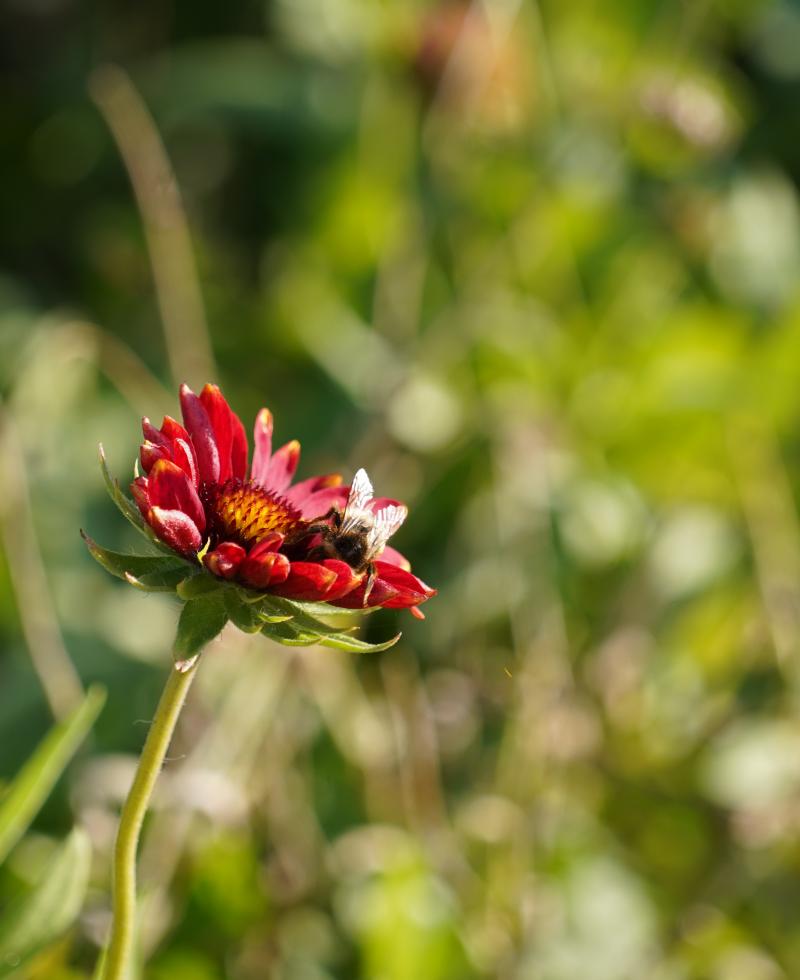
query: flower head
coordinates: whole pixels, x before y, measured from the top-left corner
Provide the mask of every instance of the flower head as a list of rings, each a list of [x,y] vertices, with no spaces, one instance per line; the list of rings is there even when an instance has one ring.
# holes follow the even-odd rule
[[[207,384],[198,396],[186,384],[179,389],[183,424],[167,415],[158,429],[145,417],[139,457],[140,471],[130,488],[144,524],[114,482],[107,478],[112,495],[126,516],[172,553],[172,567],[159,566],[158,575],[183,598],[194,599],[201,594],[214,594],[238,626],[263,629],[265,616],[281,642],[317,642],[316,626],[303,632],[292,617],[274,611],[281,601],[324,603],[335,610],[372,607],[407,608],[423,619],[417,607],[436,592],[411,573],[407,559],[385,543],[405,518],[406,508],[395,500],[374,497],[366,472],[360,470],[351,486],[343,485],[339,474],[316,476],[293,484],[300,456],[300,444],[294,440],[272,451],[273,419],[267,408],[260,411],[255,422],[253,460],[248,468],[248,442],[244,427],[216,385]],[[113,556],[87,538],[94,556],[115,573],[135,556]],[[147,588],[156,570],[140,575],[126,566],[124,578]],[[243,613],[244,608],[259,613],[254,621]],[[190,576],[179,580],[189,562]],[[215,594],[228,587],[223,597]]]

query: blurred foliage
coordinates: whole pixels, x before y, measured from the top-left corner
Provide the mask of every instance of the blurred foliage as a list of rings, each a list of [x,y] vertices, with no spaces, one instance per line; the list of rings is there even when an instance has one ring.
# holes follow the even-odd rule
[[[405,632],[393,650],[359,658],[332,650],[291,651],[231,630],[209,648],[146,834],[142,858],[144,980],[468,980],[472,977],[549,980],[775,980],[800,976],[795,908],[800,894],[800,531],[800,277],[800,6],[792,0],[371,3],[366,0],[277,0],[244,4],[8,0],[1,13],[0,127],[5,153],[0,205],[0,382],[4,488],[0,511],[0,780],[12,779],[70,694],[48,667],[110,689],[94,740],[34,825],[41,847],[23,854],[34,879],[74,823],[88,832],[95,852],[90,891],[77,927],[23,977],[89,978],[108,920],[109,853],[119,807],[169,659],[177,609],[162,595],[143,596],[100,574],[82,548],[79,526],[123,551],[133,540],[106,500],[93,460],[102,438],[114,473],[126,474],[137,449],[137,415],[177,411],[176,382],[217,380],[248,425],[262,403],[274,410],[279,437],[302,439],[301,474],[367,467],[379,491],[408,501],[412,513],[397,542],[439,592],[424,624],[383,611],[368,619],[371,640]],[[99,107],[107,62],[122,66],[151,112],[173,166],[188,218],[217,377],[172,377],[178,355],[206,343],[201,322],[170,349],[154,283],[153,254],[119,148]],[[2,868],[0,896],[14,892],[14,868]],[[157,217],[163,186],[144,180]]]

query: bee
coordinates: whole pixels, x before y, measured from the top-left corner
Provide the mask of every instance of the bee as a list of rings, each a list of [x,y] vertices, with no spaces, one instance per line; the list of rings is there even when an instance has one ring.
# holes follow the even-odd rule
[[[319,533],[321,540],[317,550],[326,557],[345,561],[356,572],[366,571],[367,577],[363,601],[365,606],[377,575],[374,560],[380,555],[389,539],[403,523],[408,513],[406,506],[390,504],[375,513],[369,507],[374,495],[373,487],[366,472],[362,467],[354,476],[347,501],[343,511],[334,506],[320,519],[310,522],[301,532],[302,538]]]

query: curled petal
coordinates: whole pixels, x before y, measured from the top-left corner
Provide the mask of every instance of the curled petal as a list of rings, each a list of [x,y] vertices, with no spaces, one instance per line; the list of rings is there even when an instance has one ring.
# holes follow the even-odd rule
[[[196,454],[200,481],[214,483],[219,482],[220,466],[220,457],[214,431],[207,412],[201,401],[187,385],[183,384],[180,389],[180,399],[184,421]]]
[[[257,415],[254,428],[254,453],[251,471],[251,479],[256,483],[262,486],[266,485],[265,481],[267,476],[271,455],[273,424],[273,418],[268,409],[262,408]]]
[[[176,551],[188,557],[196,554],[202,543],[201,534],[193,520],[181,510],[165,509],[155,506],[148,511],[146,519],[159,538]]]
[[[231,579],[235,576],[240,565],[246,556],[245,549],[233,542],[223,542],[212,551],[206,554],[204,561],[207,568],[214,574],[225,579]]]
[[[389,585],[396,590],[397,595],[389,600],[379,603],[387,608],[404,608],[418,605],[436,594],[436,590],[428,586],[424,582],[409,571],[395,565],[379,560],[374,563],[378,574],[378,580]],[[373,605],[371,596],[368,604]]]
[[[321,563],[313,562],[293,562],[286,581],[270,589],[275,594],[289,598],[311,601],[324,599],[327,593],[338,579],[337,572],[326,567]]]
[[[232,411],[217,385],[206,384],[199,395],[200,401],[205,409],[214,435],[219,457],[219,480],[222,484],[231,477]]]
[[[137,477],[130,486],[131,493],[143,517],[147,518],[151,505],[149,497],[148,479],[145,477]]]
[[[254,558],[259,558],[266,553],[277,551],[285,539],[285,537],[281,532],[275,531],[271,531],[264,536],[249,552],[249,557]]]
[[[199,487],[199,478],[196,457],[190,441],[187,435],[187,439],[179,438],[175,439],[173,443],[173,452],[172,459],[187,475],[195,487]]]
[[[181,510],[190,517],[201,532],[205,530],[206,522],[204,509],[196,490],[184,471],[174,463],[163,459],[156,462],[149,475],[147,489],[150,505],[169,510]]]
[[[239,576],[244,583],[255,588],[263,588],[284,582],[290,574],[290,564],[286,556],[274,551],[265,551],[254,557],[252,552],[244,560],[239,569]]]
[[[169,451],[167,447],[149,440],[146,440],[140,447],[140,452],[139,456],[142,469],[147,474],[154,464],[160,459],[169,458]]]
[[[232,412],[231,417],[231,473],[234,479],[244,480],[247,472],[248,444],[244,427],[238,416]]]
[[[168,440],[173,441],[177,439],[182,439],[189,442],[189,434],[185,428],[171,416],[167,415],[163,417],[161,431]]]
[[[171,417],[165,415],[161,429],[156,429],[147,417],[143,418],[142,425],[145,441],[140,449],[140,461],[144,472],[148,473],[154,464],[160,459],[168,459],[180,466],[191,480],[194,485],[198,487],[198,474],[196,457],[187,431]]]
[[[154,426],[148,417],[142,417],[142,430],[146,441],[150,441],[156,445],[164,447],[168,445],[170,441],[168,437],[160,430]]]
[[[367,601],[364,601],[367,587],[366,576],[357,587],[340,598],[331,601],[331,605],[353,609],[360,609],[366,607],[381,606],[397,597],[399,591],[379,576],[373,582]]]
[[[283,446],[274,453],[270,461],[265,480],[263,484],[266,488],[275,492],[282,492],[288,487],[297,468],[300,455],[300,444],[297,440],[293,440]]]
[[[331,601],[342,597],[357,587],[363,580],[365,574],[355,572],[347,563],[337,559],[325,559],[320,563],[326,568],[336,573],[336,579],[325,594],[325,601]]]

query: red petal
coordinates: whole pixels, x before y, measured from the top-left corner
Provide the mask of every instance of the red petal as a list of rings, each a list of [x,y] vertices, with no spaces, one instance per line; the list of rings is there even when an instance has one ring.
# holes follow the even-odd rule
[[[339,474],[329,474],[309,478],[293,485],[284,495],[287,500],[296,506],[300,506],[310,495],[318,491],[341,486],[342,479]]]
[[[163,445],[158,444],[147,439],[140,447],[139,459],[144,472],[148,473],[154,464],[160,459],[169,458],[169,449]]]
[[[200,480],[204,482],[215,483],[219,481],[220,465],[220,456],[213,429],[207,412],[201,401],[184,383],[180,389],[180,399],[183,416],[196,455]]]
[[[370,607],[383,605],[398,596],[398,590],[379,577],[374,580],[366,605]],[[331,604],[340,607],[354,609],[360,609],[365,607],[364,598],[367,583],[365,577],[360,584],[341,598],[336,600],[332,600]]]
[[[277,552],[262,552],[258,557],[253,557],[252,553],[245,558],[239,569],[240,580],[256,588],[265,588],[274,584],[285,582],[290,573],[290,564],[286,556]]]
[[[173,443],[173,454],[172,459],[187,475],[195,487],[199,487],[199,481],[196,457],[190,441],[188,435],[186,439],[180,438],[176,439]]]
[[[417,606],[412,606],[409,610],[412,615],[419,620],[425,620],[425,613],[420,610]]]
[[[213,431],[219,456],[219,482],[223,483],[231,477],[231,452],[232,434],[231,417],[233,413],[217,385],[206,384],[202,390],[199,397],[202,404],[205,409]]]
[[[272,415],[267,408],[262,408],[256,418],[254,429],[254,453],[251,471],[251,479],[257,484],[264,486],[270,462],[273,426]]]
[[[397,566],[406,571],[410,571],[411,565],[407,558],[393,547],[386,545],[380,555],[380,561]]]
[[[189,516],[201,532],[205,529],[206,523],[204,509],[196,490],[184,471],[174,463],[163,459],[156,462],[149,475],[147,488],[150,505],[169,510],[180,510]]]
[[[151,505],[149,497],[148,480],[146,477],[138,477],[130,486],[131,493],[144,518],[147,518]]]
[[[247,472],[248,445],[246,433],[243,424],[237,415],[232,412],[231,417],[232,438],[231,447],[231,466],[232,476],[237,479],[244,480]]]
[[[384,561],[376,561],[375,566],[378,573],[378,580],[390,585],[398,592],[394,598],[379,603],[387,608],[403,608],[420,604],[436,594],[436,590],[428,586],[409,571]],[[371,595],[369,605],[373,604]]]
[[[275,531],[271,531],[264,536],[249,552],[249,557],[254,558],[258,558],[264,554],[271,552],[277,551],[280,547],[284,540],[284,536],[281,532]]]
[[[300,456],[300,443],[296,440],[292,440],[276,451],[271,458],[264,483],[265,488],[280,493],[288,487],[297,468]]]
[[[246,556],[246,550],[234,542],[223,542],[212,551],[206,554],[204,561],[205,565],[213,574],[226,579],[230,579],[234,577],[241,563]]]
[[[276,594],[284,597],[310,601],[323,599],[328,591],[332,588],[338,577],[337,572],[326,567],[322,563],[308,562],[294,562],[291,566],[288,577],[284,583],[270,589]]]
[[[185,428],[171,416],[167,415],[163,417],[161,431],[166,438],[171,441],[179,439],[189,442],[189,434]]]
[[[195,523],[182,511],[152,507],[147,515],[148,522],[161,540],[180,553],[186,556],[193,556],[199,549],[202,543],[202,537]]]
[[[328,569],[336,573],[337,578],[325,594],[325,601],[331,601],[342,597],[357,587],[364,577],[362,573],[357,573],[345,562],[335,559],[326,559],[321,563]]]
[[[157,445],[163,446],[167,446],[171,440],[160,430],[155,427],[147,417],[143,417],[142,422],[142,428],[145,439]]]
[[[155,428],[147,417],[142,419],[142,428],[146,439],[140,450],[140,459],[143,470],[147,473],[159,458],[169,459],[179,465],[196,486],[198,485],[197,462],[188,433],[182,426],[169,416],[165,416],[160,430]]]
[[[349,487],[332,487],[316,491],[308,495],[302,503],[295,503],[304,519],[309,520],[325,515],[333,505],[343,509],[346,504],[349,494]]]

